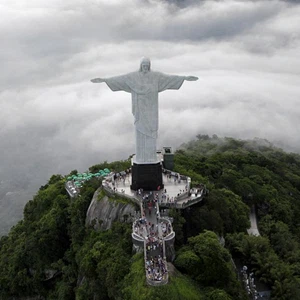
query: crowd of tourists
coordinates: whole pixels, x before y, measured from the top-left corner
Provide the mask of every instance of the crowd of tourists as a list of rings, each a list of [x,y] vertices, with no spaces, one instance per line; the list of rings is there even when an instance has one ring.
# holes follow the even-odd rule
[[[160,238],[165,237],[171,233],[172,232],[172,228],[171,223],[167,220],[163,220],[160,222],[156,224],[149,222],[148,223],[146,218],[139,218],[134,224],[134,233],[139,235],[143,237],[149,241],[156,241]],[[160,226],[161,230],[160,232],[159,228]]]
[[[188,186],[187,177],[174,172],[167,172],[165,174],[168,181],[174,181],[174,184],[181,183],[181,181],[186,182],[186,185],[179,189],[177,194],[170,196],[166,188],[164,189],[159,189],[156,191],[145,191],[141,188],[135,191],[137,198],[141,199],[143,203],[153,202],[155,204],[163,204],[169,207],[175,207],[177,204],[177,202],[182,200],[186,197],[187,202],[191,200],[196,196],[201,196],[202,188],[195,189],[195,188],[190,191]],[[131,181],[131,169],[126,170],[116,174],[105,181],[103,181],[103,185],[109,188],[113,192],[117,192],[125,194],[125,188]]]
[[[154,241],[151,240],[146,243],[146,250],[147,258],[152,252],[159,251],[163,256],[163,243],[162,239],[157,239]]]
[[[146,265],[147,275],[148,279],[156,281],[162,281],[165,277],[167,274],[167,269],[164,261],[160,255],[157,256],[159,257],[156,256],[146,260]]]
[[[172,227],[170,221],[162,221],[160,224],[162,231],[163,237],[165,237],[172,232]]]
[[[148,233],[147,234],[146,222],[147,222],[145,218],[141,218],[135,222],[134,225],[134,233],[135,233],[143,237],[147,237]]]
[[[145,241],[145,255],[146,253],[145,263],[146,275],[149,280],[157,281],[158,282],[168,278],[167,272],[166,261],[161,257],[164,257],[164,238],[172,232],[172,226],[170,221],[160,216],[159,205],[162,201],[174,202],[176,197],[170,197],[165,189],[154,191],[145,191],[141,189],[136,190],[136,198],[140,199],[141,209],[140,217],[133,223],[133,234],[137,235]],[[123,186],[129,182],[130,174],[126,172],[117,177],[104,181],[103,185],[109,188],[114,192],[119,192],[124,193],[125,191]],[[178,177],[175,179],[180,182]],[[183,189],[180,193],[184,192]]]

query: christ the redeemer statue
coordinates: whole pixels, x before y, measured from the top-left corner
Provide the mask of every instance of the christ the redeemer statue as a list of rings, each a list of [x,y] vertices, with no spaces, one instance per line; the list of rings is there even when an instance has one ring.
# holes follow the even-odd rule
[[[169,75],[157,72],[151,71],[151,64],[149,58],[142,58],[139,71],[134,72],[119,76],[108,78],[98,78],[90,80],[94,83],[98,83],[105,82],[112,91],[124,91],[132,94],[132,113],[134,116],[136,143],[136,152],[135,163],[140,164],[150,164],[158,162],[156,144],[158,129],[158,93],[168,89],[179,89],[185,80],[190,81],[194,81],[199,78],[192,76],[183,76]]]

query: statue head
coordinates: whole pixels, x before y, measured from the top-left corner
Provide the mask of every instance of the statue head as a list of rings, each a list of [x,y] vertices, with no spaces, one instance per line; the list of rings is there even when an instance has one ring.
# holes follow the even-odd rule
[[[150,71],[151,67],[151,63],[149,58],[143,57],[141,60],[140,64],[140,68],[139,71],[144,73],[148,73],[146,72]]]

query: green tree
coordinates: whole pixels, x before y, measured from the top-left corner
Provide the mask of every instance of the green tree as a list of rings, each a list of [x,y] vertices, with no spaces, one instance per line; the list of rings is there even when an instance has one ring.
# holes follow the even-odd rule
[[[216,234],[210,231],[205,231],[205,232],[194,237],[189,238],[187,246],[179,251],[178,255],[175,260],[175,266],[183,272],[188,274],[203,286],[209,286],[226,290],[231,295],[238,298],[242,292],[241,287],[238,282],[231,261],[231,256],[227,249],[222,247]]]
[[[213,291],[207,293],[206,299],[209,300],[229,300],[233,299],[223,290],[219,289],[216,289],[212,290]]]
[[[246,231],[246,229],[250,227],[249,218],[249,210],[248,206],[244,204],[240,197],[231,191],[226,189],[215,189],[210,192],[207,198],[207,203],[209,210],[212,210],[218,213],[223,222],[223,229],[224,233],[229,232],[233,232]],[[221,235],[223,232],[220,232]]]

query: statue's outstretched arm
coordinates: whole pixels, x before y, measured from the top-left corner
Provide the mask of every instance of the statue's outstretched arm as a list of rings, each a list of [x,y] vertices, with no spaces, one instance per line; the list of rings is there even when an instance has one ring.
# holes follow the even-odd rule
[[[91,82],[96,83],[100,83],[105,82],[105,79],[103,78],[94,78],[96,79],[91,79]]]
[[[198,77],[192,76],[186,76],[185,79],[187,81],[197,81],[198,79]]]

